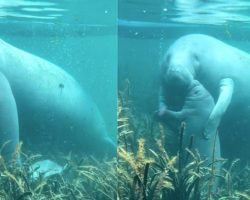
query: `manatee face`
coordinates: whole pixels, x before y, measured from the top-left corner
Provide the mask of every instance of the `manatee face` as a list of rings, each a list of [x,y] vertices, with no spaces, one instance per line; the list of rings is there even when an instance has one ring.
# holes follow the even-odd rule
[[[174,53],[176,54],[171,53],[171,49],[167,54],[162,64],[162,80],[164,84],[177,89],[187,89],[190,85],[194,79],[195,72],[195,68],[194,65],[196,65],[195,58],[194,56],[191,56],[184,51],[179,53],[179,54]]]

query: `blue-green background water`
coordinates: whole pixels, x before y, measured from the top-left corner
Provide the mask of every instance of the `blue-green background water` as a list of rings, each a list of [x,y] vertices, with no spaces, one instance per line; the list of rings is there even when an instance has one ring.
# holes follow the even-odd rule
[[[224,1],[220,0],[202,1],[194,0],[190,1],[178,0],[174,1],[160,0],[155,1],[145,0],[119,0],[119,63],[118,73],[119,81],[119,85],[122,89],[124,79],[128,78],[131,83],[131,91],[134,102],[138,105],[150,112],[157,108],[157,100],[158,74],[159,64],[165,51],[175,40],[184,35],[192,33],[201,33],[211,35],[243,50],[250,52],[250,47],[249,43],[250,39],[250,1]]]
[[[183,35],[190,33],[205,33],[216,37],[250,53],[249,37],[250,33],[250,2],[242,0],[234,0],[226,1],[220,0],[202,1],[194,0],[190,1],[178,0],[118,0],[118,2],[114,0],[105,1],[99,0],[92,1],[88,0],[63,0],[59,2],[44,0],[37,1],[25,0],[0,0],[0,36],[11,44],[48,60],[62,67],[76,78],[83,86],[87,93],[91,96],[98,106],[105,119],[109,133],[115,139],[116,131],[116,110],[117,76],[119,88],[123,87],[124,79],[129,78],[131,85],[131,97],[136,105],[148,113],[152,113],[157,107],[158,69],[163,53],[174,40]],[[117,24],[119,28],[119,42],[117,38]]]
[[[98,106],[106,122],[108,131],[111,137],[115,140],[116,134],[116,115],[117,67],[116,63],[117,57],[117,48],[116,21],[117,11],[116,7],[117,3],[115,0],[105,1],[98,0],[94,1],[88,0],[64,0],[60,1],[46,0],[13,0],[9,1],[5,0],[0,0],[0,37],[12,45],[48,60],[64,69],[72,75],[83,87],[86,92]]]
[[[156,111],[158,106],[159,70],[160,63],[163,55],[167,49],[175,40],[184,35],[194,33],[201,33],[213,36],[227,43],[247,52],[250,52],[250,2],[242,0],[232,0],[228,1],[218,0],[204,1],[192,0],[188,1],[182,0],[158,0],[154,1],[146,0],[119,0],[119,50],[118,61],[119,65],[118,70],[118,83],[119,89],[123,90],[125,83],[124,79],[129,79],[130,83],[130,97],[139,110],[151,115]],[[249,130],[249,126],[239,126],[236,128],[232,124],[228,124],[228,128],[222,137],[222,142],[229,150],[229,154],[235,156],[241,154],[250,155],[247,149],[249,139],[247,137]],[[230,131],[233,133],[225,140],[223,137]],[[234,137],[240,131],[242,135]],[[238,150],[238,154],[233,154]],[[231,131],[233,128],[238,130]],[[241,145],[244,141],[245,145]],[[239,123],[235,121],[235,124]]]

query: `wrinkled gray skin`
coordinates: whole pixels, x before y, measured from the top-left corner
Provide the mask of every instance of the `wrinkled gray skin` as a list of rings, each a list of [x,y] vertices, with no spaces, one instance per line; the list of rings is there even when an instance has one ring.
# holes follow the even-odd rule
[[[204,127],[204,137],[209,140],[210,140],[217,130],[220,124],[222,118],[227,111],[229,113],[225,116],[228,120],[226,124],[229,128],[226,130],[229,131],[238,120],[249,119],[250,114],[249,110],[250,104],[250,91],[249,93],[250,75],[250,55],[240,50],[209,36],[200,34],[192,34],[180,38],[173,43],[168,50],[162,62],[161,72],[162,84],[160,90],[160,97],[159,114],[165,109],[180,110],[185,98],[187,88],[189,87],[193,80],[198,80],[211,95],[215,100],[215,105]],[[181,95],[173,95],[173,98],[167,98],[175,93]],[[233,141],[237,145],[237,139]]]
[[[45,60],[16,48],[0,40],[0,135],[0,145],[3,145],[6,141],[10,141],[3,151],[4,156],[9,160],[19,140],[19,136],[23,140],[25,145],[31,149],[40,151],[45,150],[61,150],[65,152],[91,153],[101,157],[107,152],[114,157],[116,150],[115,146],[107,134],[105,124],[103,119],[97,107],[86,95],[78,83],[66,72],[57,66]]]
[[[185,95],[184,102],[180,103],[181,110],[177,111],[174,111],[167,108],[162,109],[158,116],[167,124],[170,124],[174,122],[180,126],[180,122],[185,122],[185,126],[183,138],[183,150],[186,148],[192,148],[189,150],[198,150],[202,158],[208,162],[206,163],[211,163],[212,159],[216,159],[220,158],[220,145],[218,136],[214,133],[209,140],[203,136],[205,126],[211,112],[214,107],[214,99],[210,94],[197,80],[193,80],[190,85],[187,89]],[[174,98],[176,101],[175,95],[180,95],[174,92],[170,97],[165,96],[165,100],[166,99]],[[193,141],[192,146],[190,146],[191,138],[193,136]],[[213,147],[215,147],[215,152],[213,152]]]

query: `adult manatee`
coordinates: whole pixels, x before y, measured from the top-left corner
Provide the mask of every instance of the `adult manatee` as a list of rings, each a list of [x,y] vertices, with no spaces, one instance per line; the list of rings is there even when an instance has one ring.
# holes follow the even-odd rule
[[[19,141],[19,135],[26,145],[34,149],[41,151],[45,149],[54,150],[58,149],[67,152],[71,151],[76,152],[103,154],[108,152],[115,155],[115,146],[108,136],[106,130],[104,121],[97,107],[86,95],[77,81],[62,69],[55,65],[43,59],[14,47],[0,39],[0,145],[3,145],[6,141],[10,141],[5,147],[2,152],[5,157],[9,159]]]
[[[216,131],[225,112],[229,113],[225,116],[229,121],[225,126],[232,127],[232,124],[236,124],[239,116],[241,120],[249,119],[250,94],[249,90],[250,78],[250,55],[221,41],[209,36],[200,34],[192,34],[180,38],[169,48],[163,60],[161,69],[162,83],[160,91],[160,110],[164,109],[164,107],[174,106],[184,98],[186,89],[191,84],[193,80],[198,80],[216,100],[216,103],[205,126],[204,135],[205,138],[209,139]],[[164,96],[169,95],[175,90],[180,91],[180,96],[176,95],[177,100],[173,102],[168,101]],[[237,143],[236,139],[233,143]]]
[[[189,150],[197,150],[203,159],[211,163],[212,159],[216,159],[220,158],[220,144],[218,136],[215,131],[210,139],[205,138],[203,134],[205,126],[211,112],[214,107],[214,99],[210,94],[197,80],[193,80],[187,89],[185,95],[184,102],[179,103],[181,110],[178,109],[177,111],[165,107],[160,110],[158,117],[169,125],[169,124],[174,123],[180,127],[180,122],[185,122],[185,127],[183,135],[183,147],[182,152],[186,148],[192,148]],[[172,98],[176,95],[180,95],[174,91],[170,96],[165,96],[165,98],[170,100]]]

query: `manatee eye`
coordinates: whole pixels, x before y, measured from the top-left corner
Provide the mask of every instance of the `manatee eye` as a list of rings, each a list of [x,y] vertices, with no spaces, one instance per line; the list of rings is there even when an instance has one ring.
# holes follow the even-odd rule
[[[194,52],[193,57],[195,61],[198,61],[198,57]]]
[[[199,94],[199,90],[197,89],[196,88],[193,92],[194,95],[198,95]]]
[[[60,83],[59,86],[59,88],[63,89],[64,88],[64,84]]]
[[[161,71],[165,74],[167,71],[169,64],[171,56],[168,54],[167,54],[165,59],[163,63],[162,62],[162,67],[163,71]]]

